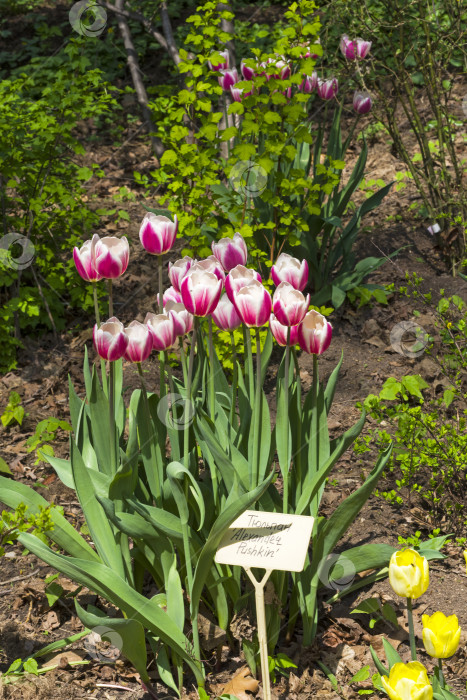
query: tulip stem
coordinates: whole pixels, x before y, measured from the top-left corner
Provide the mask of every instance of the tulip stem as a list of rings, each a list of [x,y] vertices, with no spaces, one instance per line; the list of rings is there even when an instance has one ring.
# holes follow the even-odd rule
[[[159,294],[158,313],[161,314],[163,313],[163,289],[162,272],[162,268],[163,264],[162,255],[158,255],[158,282]]]
[[[407,600],[407,607],[408,621],[410,644],[412,661],[416,661],[417,659],[414,627],[413,618],[412,603],[412,599],[408,597]]]
[[[439,678],[440,687],[445,688],[445,681],[443,671],[443,667],[442,658],[438,658]]]
[[[115,399],[115,364],[113,360],[109,362],[110,367],[109,374],[109,406],[110,440],[110,458],[112,474],[115,474],[117,470],[117,458],[116,441],[115,418],[115,407],[114,403]]]
[[[254,479],[251,488],[255,488],[258,484],[260,477],[260,456],[261,434],[261,416],[262,402],[261,379],[261,349],[259,328],[256,328],[256,387],[254,411],[254,434],[253,459]]]
[[[109,297],[108,301],[109,311],[109,319],[113,317],[113,296],[112,279],[108,279],[108,287]]]
[[[296,488],[298,489],[295,495],[296,503],[301,494],[300,488],[302,483],[302,440],[301,436],[302,432],[302,426],[300,418],[297,427],[297,451],[294,460],[294,473]],[[296,348],[292,346],[297,386],[297,402],[298,416],[301,416],[302,412],[301,395],[302,395],[300,373]]]
[[[193,326],[190,351],[187,382],[186,383],[186,400],[189,405],[191,401],[192,377],[193,373],[194,355],[198,326],[198,317],[195,316]],[[189,439],[190,421],[186,420],[184,427],[184,466],[189,470]],[[193,411],[189,412],[185,411],[185,415],[193,415]]]
[[[233,332],[230,333],[231,338],[232,354],[233,369],[232,388],[232,394],[230,414],[230,425],[233,426],[235,418],[236,412],[236,401],[238,378],[237,355],[235,341]]]
[[[286,461],[283,476],[283,513],[288,514],[289,484],[289,468],[290,466],[288,453],[289,449],[289,376],[290,348],[290,341],[291,327],[289,326],[287,330],[287,343],[285,351],[284,386],[283,384],[285,411],[285,449]]]
[[[183,337],[179,337],[180,349],[180,355],[182,367],[184,383],[186,387],[187,384],[187,369],[186,356],[185,351],[183,345]]]
[[[253,363],[251,343],[250,332],[247,326],[243,323],[244,350],[247,356],[247,370],[249,382],[249,390],[250,406],[253,406],[254,400],[254,382]]]
[[[214,367],[214,352],[213,339],[212,318],[210,315],[208,320],[209,328],[209,350],[210,372],[209,393],[210,401],[209,399],[210,407],[210,416],[212,421],[215,422],[215,406]]]
[[[98,298],[97,291],[97,283],[95,282],[92,284],[93,288],[93,295],[95,315],[97,327],[99,328],[101,323],[99,308]],[[105,394],[107,394],[106,383],[106,366],[105,361],[101,358],[100,362],[101,366],[101,374],[102,386]]]

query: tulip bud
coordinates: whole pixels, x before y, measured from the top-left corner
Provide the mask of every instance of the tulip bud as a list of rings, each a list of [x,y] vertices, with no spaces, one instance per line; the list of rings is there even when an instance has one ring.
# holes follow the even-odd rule
[[[396,594],[408,598],[415,599],[419,597],[427,590],[429,583],[429,573],[428,560],[413,549],[404,549],[393,553],[390,560],[389,567],[389,581]]]
[[[282,325],[289,326],[295,326],[301,323],[307,312],[310,299],[309,295],[305,298],[302,292],[298,291],[289,282],[281,282],[274,292],[273,299],[273,312],[277,319]]]
[[[174,323],[172,316],[165,314],[160,314],[148,313],[145,318],[144,322],[148,327],[152,340],[153,348],[159,352],[166,350],[174,344],[176,339]]]
[[[120,238],[114,237],[105,237],[95,242],[95,269],[100,276],[107,279],[114,279],[119,277],[126,271],[129,260],[129,247],[128,240],[124,237]]]
[[[257,271],[249,269],[242,265],[237,265],[235,268],[231,269],[225,280],[225,290],[230,301],[235,305],[235,292],[253,280],[262,281],[260,275]]]
[[[371,97],[368,93],[364,93],[355,91],[353,98],[353,107],[355,111],[359,114],[365,114],[371,111],[372,105],[372,101]]]
[[[308,264],[306,260],[300,261],[286,253],[281,253],[276,262],[271,269],[271,277],[276,287],[282,282],[288,282],[296,289],[302,292],[308,283],[309,269]]]
[[[199,263],[196,263],[189,271],[182,281],[181,286],[182,301],[188,311],[196,316],[205,317],[212,313],[218,304],[221,294],[223,286],[223,282],[212,272],[206,271],[198,267]]]
[[[300,91],[306,94],[309,94],[313,92],[317,86],[318,82],[318,77],[316,72],[314,71],[311,76],[304,75],[304,80],[300,83],[299,88]]]
[[[259,327],[264,325],[269,319],[272,307],[272,302],[270,294],[259,281],[253,280],[234,293],[235,307],[243,323],[249,327]]]
[[[391,668],[389,673],[389,677],[385,675],[381,676],[381,684],[391,700],[432,700],[433,696],[433,690],[429,681],[426,669],[422,664],[416,661],[405,664],[400,662],[394,664]]]
[[[95,262],[96,257],[95,248],[97,242],[101,238],[96,234],[94,234],[92,240],[88,240],[80,247],[82,248],[75,247],[73,251],[73,256],[76,268],[79,274],[85,281],[92,282],[96,282],[100,280],[102,276],[96,271]]]
[[[305,315],[304,319],[298,328],[298,338],[301,349],[310,354],[315,354],[320,355],[329,347],[332,336],[332,326],[323,315],[312,309]]]
[[[142,222],[139,233],[141,243],[146,251],[151,254],[160,255],[165,253],[172,249],[176,236],[178,227],[177,215],[172,222],[168,217],[148,212]]]
[[[169,299],[165,305],[165,313],[172,317],[176,336],[182,336],[190,332],[193,327],[193,315],[188,312],[182,303],[177,303]]]
[[[224,238],[217,242],[213,242],[211,246],[213,253],[216,258],[226,271],[229,271],[238,265],[245,265],[247,260],[248,254],[247,248],[243,238],[237,231],[232,238]]]
[[[298,344],[298,326],[286,326],[280,323],[277,319],[274,314],[270,315],[269,323],[272,333],[277,343],[281,346],[287,346],[287,339],[288,331],[290,328],[290,341],[289,345],[292,347]]]
[[[242,75],[245,80],[252,80],[255,76],[255,71],[247,65],[246,66],[245,61],[243,58],[241,61],[240,67]]]
[[[227,49],[225,50],[215,52],[221,55],[224,59],[221,63],[213,65],[212,62],[208,60],[208,65],[211,70],[217,72],[223,70],[229,69],[229,53]]]
[[[459,626],[457,616],[453,615],[446,617],[442,612],[438,611],[431,616],[427,615],[422,615],[423,632],[422,633],[424,646],[427,653],[431,656],[439,659],[448,658],[455,654],[459,646],[461,630]]]
[[[148,326],[135,320],[130,323],[124,330],[129,340],[124,356],[126,360],[133,362],[142,362],[148,358],[153,348],[152,336],[151,335]]]
[[[236,68],[232,68],[234,69],[220,70],[221,75],[218,78],[219,85],[226,91],[229,91],[232,86],[239,82],[239,77]]]
[[[216,325],[221,329],[225,331],[231,331],[239,327],[243,323],[234,306],[226,294],[223,294],[217,306],[212,313],[212,317]]]
[[[169,262],[168,267],[168,275],[174,289],[178,292],[180,292],[180,287],[181,281],[193,264],[194,262],[192,258],[188,256],[186,256],[173,263]]]
[[[340,49],[344,57],[348,60],[354,60],[358,58],[362,59],[367,56],[371,48],[372,42],[366,41],[361,38],[350,40],[348,35],[344,34],[341,39],[340,44]]]
[[[100,357],[105,360],[115,361],[123,357],[129,342],[129,338],[125,333],[124,326],[116,317],[112,317],[106,323],[101,323],[99,327],[95,324],[93,331],[93,339],[95,348]]]
[[[318,96],[322,99],[329,100],[333,99],[336,95],[338,91],[338,82],[336,78],[325,80],[318,78],[317,89]]]

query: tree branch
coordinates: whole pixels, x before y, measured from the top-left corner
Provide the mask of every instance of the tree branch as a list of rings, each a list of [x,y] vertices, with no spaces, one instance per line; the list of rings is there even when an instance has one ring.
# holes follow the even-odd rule
[[[130,31],[125,14],[124,5],[124,0],[116,0],[117,20],[120,32],[127,55],[127,61],[130,71],[137,98],[148,133],[157,131],[152,121],[151,113],[148,104],[148,98],[147,93],[141,78],[141,74],[139,66],[137,53],[134,47]],[[164,153],[164,147],[160,140],[153,136],[151,138],[154,151],[158,159]]]
[[[176,66],[181,62],[180,56],[174,39],[170,18],[168,12],[167,6],[167,2],[164,0],[161,4],[160,9],[162,25],[165,39],[167,43],[167,49],[172,59]]]

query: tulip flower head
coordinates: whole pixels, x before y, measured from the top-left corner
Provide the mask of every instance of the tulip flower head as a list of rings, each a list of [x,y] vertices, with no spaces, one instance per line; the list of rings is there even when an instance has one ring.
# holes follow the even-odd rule
[[[344,57],[348,60],[362,59],[367,56],[371,48],[372,42],[366,41],[361,38],[350,40],[348,35],[344,34],[341,39],[340,44],[340,49]]]
[[[274,338],[279,345],[284,347],[287,346],[287,340],[288,332],[290,329],[290,341],[289,345],[292,347],[298,344],[298,326],[285,326],[278,321],[274,314],[271,314],[269,321],[270,328]]]
[[[264,325],[268,320],[270,316],[272,308],[272,302],[270,294],[261,283],[256,279],[251,281],[234,293],[235,307],[243,323],[249,327],[259,327]]]
[[[466,565],[466,576],[467,574],[467,550],[464,550],[463,553]]]
[[[96,254],[95,250],[96,244],[100,239],[98,235],[94,233],[92,240],[88,240],[80,247],[82,248],[75,247],[73,251],[73,256],[76,268],[80,276],[87,282],[98,282],[102,277],[97,271],[95,266]]]
[[[225,273],[222,265],[219,261],[214,255],[211,255],[206,258],[202,260],[195,262],[189,271],[190,273],[196,271],[205,272],[209,272],[213,273],[216,277],[224,283],[225,279]]]
[[[241,60],[240,68],[242,75],[245,80],[251,80],[255,77],[255,73],[254,69],[245,64],[245,59]]]
[[[324,80],[318,77],[317,84],[317,92],[319,97],[327,101],[333,99],[337,95],[338,89],[338,80],[335,78]]]
[[[210,61],[208,61],[209,69],[216,72],[228,69],[230,60],[229,58],[229,54],[228,50],[223,50],[215,52],[220,55],[223,59],[222,63],[214,64]]]
[[[212,272],[199,268],[199,263],[196,263],[189,271],[182,281],[181,288],[182,301],[188,311],[195,316],[204,317],[212,313],[218,304],[221,294],[223,286],[223,281]]]
[[[221,329],[225,331],[231,331],[239,327],[243,323],[234,306],[226,294],[223,294],[220,299],[218,305],[212,313],[212,317],[216,325]]]
[[[313,44],[304,45],[303,48],[305,49],[305,53],[301,54],[300,57],[302,59],[308,58],[310,57],[315,60],[319,58],[319,55],[311,52],[311,46],[316,44],[320,45],[321,43],[320,38],[318,38],[311,43]]]
[[[424,646],[426,651],[430,656],[440,659],[448,658],[455,654],[459,646],[461,630],[458,623],[458,619],[456,615],[445,616],[442,612],[438,611],[431,616],[422,614],[423,634],[422,632]]]
[[[231,86],[230,89],[231,95],[233,100],[237,102],[241,102],[243,99],[252,95],[254,91],[253,89],[249,90],[245,92],[244,88],[240,88],[236,86]]]
[[[225,280],[225,290],[230,301],[235,305],[235,293],[242,287],[254,280],[261,282],[261,276],[257,271],[249,269],[242,265],[237,265],[235,268],[231,269]]]
[[[139,233],[141,243],[147,252],[154,255],[161,255],[171,250],[175,241],[178,228],[178,221],[175,215],[173,223],[168,217],[148,212],[142,222]]]
[[[358,115],[366,114],[371,111],[372,105],[372,101],[371,96],[367,93],[363,93],[356,90],[353,97],[353,108]]]
[[[298,327],[298,339],[301,349],[310,354],[320,355],[329,347],[332,337],[332,326],[323,315],[314,310],[310,310],[305,316],[302,322]]]
[[[301,323],[307,312],[310,299],[309,295],[305,298],[301,291],[296,290],[289,282],[281,282],[274,292],[273,299],[273,312],[277,319],[282,325],[289,326],[295,326]]]
[[[237,231],[232,238],[224,238],[217,242],[213,242],[211,246],[214,256],[222,266],[224,270],[229,271],[238,265],[245,265],[247,260],[248,254],[246,243],[241,235]]]
[[[308,282],[309,270],[308,264],[306,260],[300,261],[286,253],[281,253],[276,262],[271,269],[271,277],[276,287],[282,282],[289,282],[296,290],[303,291]]]
[[[289,78],[291,74],[291,70],[290,66],[283,58],[279,57],[278,59],[271,58],[267,59],[267,65],[272,65],[274,72],[268,73],[267,74],[268,81],[271,78],[285,80]]]
[[[176,303],[182,303],[182,298],[181,293],[176,290],[172,285],[164,291],[163,296],[163,307],[165,308],[168,301],[172,301]],[[156,296],[158,307],[159,305],[159,292]]]
[[[230,91],[230,88],[235,85],[239,81],[239,77],[236,68],[231,69],[221,70],[218,79],[219,84],[223,89],[225,91]]]
[[[145,318],[144,322],[148,327],[152,340],[153,348],[159,352],[166,350],[171,347],[175,343],[176,337],[174,324],[174,320],[170,314],[160,314],[148,313]]]
[[[124,330],[129,340],[124,356],[126,360],[133,362],[144,362],[149,356],[153,347],[152,337],[149,330],[148,326],[135,320],[130,323]]]
[[[177,303],[169,299],[165,305],[165,313],[172,317],[176,336],[182,336],[188,333],[192,330],[194,320],[193,315],[188,312],[182,303]]]
[[[129,259],[129,247],[128,240],[124,237],[120,238],[114,237],[105,237],[95,242],[95,268],[97,272],[102,278],[109,279],[114,279],[119,277],[127,270]]]
[[[100,357],[104,360],[115,361],[123,357],[127,348],[129,342],[129,338],[125,331],[123,324],[115,317],[112,317],[107,322],[101,323],[99,327],[96,323],[93,330],[93,339],[95,348]]]
[[[168,267],[168,275],[174,289],[178,292],[180,292],[180,287],[181,281],[185,275],[194,263],[193,259],[189,256],[185,256],[174,263],[169,262]]]
[[[316,89],[318,82],[318,77],[316,72],[314,71],[311,76],[304,75],[304,80],[300,84],[298,89],[302,92],[306,94],[310,94]]]
[[[389,676],[381,675],[381,684],[391,700],[432,700],[433,696],[433,691],[425,667],[420,663],[415,661],[406,664],[402,663],[396,663],[390,668]]]
[[[415,599],[421,596],[427,590],[429,583],[429,572],[428,561],[415,550],[409,548],[394,552],[390,559],[389,568],[389,581],[393,589],[397,595],[408,598]]]

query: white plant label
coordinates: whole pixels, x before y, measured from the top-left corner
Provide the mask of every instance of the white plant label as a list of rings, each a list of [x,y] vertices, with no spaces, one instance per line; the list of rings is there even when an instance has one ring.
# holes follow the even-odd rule
[[[224,536],[220,544],[215,557],[215,562],[232,565],[299,572],[303,569],[315,518],[309,516],[293,515],[247,510],[232,524]]]

